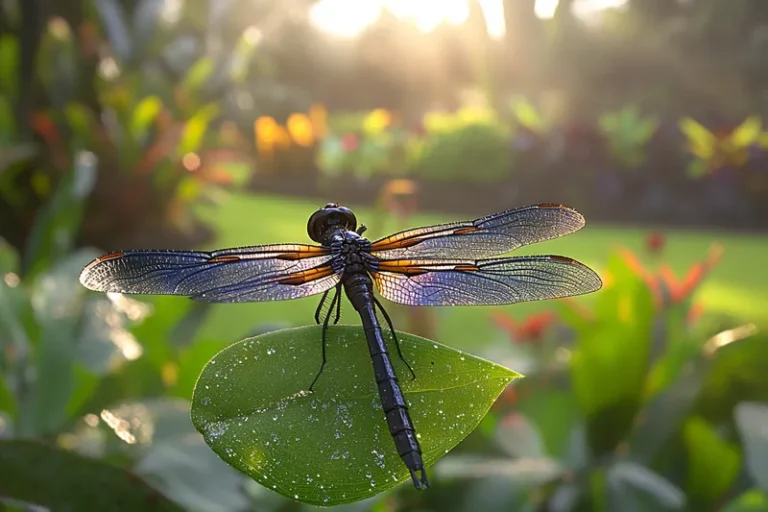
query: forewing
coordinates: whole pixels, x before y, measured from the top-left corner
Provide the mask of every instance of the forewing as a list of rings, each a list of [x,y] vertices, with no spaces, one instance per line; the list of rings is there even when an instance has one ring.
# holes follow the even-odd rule
[[[80,276],[81,283],[90,290],[131,294],[180,295],[207,302],[252,302],[298,298],[320,293],[334,286],[341,279],[331,266],[332,255],[328,249],[310,245],[284,244],[228,249],[211,252],[189,251],[127,251],[108,254],[95,260],[85,267]]]
[[[539,300],[553,299],[589,293],[601,289],[602,283],[598,275],[588,267],[576,260],[559,256],[530,256],[467,261],[398,260],[380,263],[378,270],[370,272],[382,297],[394,302],[414,306],[500,305]]]
[[[404,231],[378,240],[372,244],[371,250],[374,256],[384,259],[447,259],[480,258],[500,255],[526,245],[555,238],[577,231],[585,225],[584,217],[574,209],[554,204],[540,204],[506,211],[471,221],[454,222]]]

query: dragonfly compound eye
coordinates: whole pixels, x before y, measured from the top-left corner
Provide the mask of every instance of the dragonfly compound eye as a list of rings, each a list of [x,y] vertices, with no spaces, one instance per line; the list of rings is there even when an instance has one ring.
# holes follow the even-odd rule
[[[319,243],[323,243],[329,234],[333,231],[338,229],[355,230],[357,226],[356,218],[353,212],[349,208],[336,206],[332,206],[323,208],[317,211],[310,217],[307,227],[307,231],[311,239]]]

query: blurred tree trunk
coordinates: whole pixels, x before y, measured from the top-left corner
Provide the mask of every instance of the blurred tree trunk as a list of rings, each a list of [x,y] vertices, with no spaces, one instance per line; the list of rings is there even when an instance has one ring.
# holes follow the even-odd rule
[[[535,13],[536,0],[504,0],[503,4],[505,25],[504,54],[500,60],[504,63],[505,85],[518,89],[526,89],[524,84],[536,81],[536,77],[531,76],[531,72],[540,68],[536,64],[537,57],[541,55],[544,31],[542,23]]]
[[[629,0],[628,8],[631,13],[636,15],[644,21],[652,23],[663,22],[681,11],[681,5],[678,0]]]
[[[491,42],[482,8],[478,0],[469,0],[469,15],[466,22],[469,44],[472,49],[471,53],[474,66],[474,83],[481,88],[485,95],[488,105],[493,106],[497,104],[498,87],[497,83],[498,71],[492,68],[491,49]]]

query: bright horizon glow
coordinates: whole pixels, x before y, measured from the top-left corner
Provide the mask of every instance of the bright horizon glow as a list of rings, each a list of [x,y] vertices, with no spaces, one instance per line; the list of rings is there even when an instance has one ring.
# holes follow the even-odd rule
[[[429,33],[442,23],[458,25],[465,22],[469,13],[468,0],[321,0],[314,5],[310,12],[310,20],[323,31],[337,37],[354,38],[379,19],[385,9],[398,18],[412,22],[421,32]],[[504,35],[503,0],[478,0],[483,11],[488,32],[491,37],[500,38]],[[596,18],[603,9],[623,7],[628,0],[575,0],[574,13],[579,17],[588,21]],[[535,11],[537,17],[544,19],[553,18],[560,0],[536,0]]]

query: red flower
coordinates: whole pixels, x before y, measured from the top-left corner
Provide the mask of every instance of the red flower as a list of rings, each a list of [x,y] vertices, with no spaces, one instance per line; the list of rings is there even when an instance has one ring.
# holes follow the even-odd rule
[[[545,311],[528,316],[524,321],[520,322],[512,318],[508,315],[499,311],[491,313],[492,322],[501,329],[507,332],[512,341],[523,344],[528,343],[533,344],[538,343],[542,340],[544,335],[555,319],[555,315],[550,311]]]
[[[342,147],[345,152],[353,152],[357,150],[360,144],[359,137],[355,134],[345,134],[342,138]]]
[[[665,237],[659,232],[651,232],[646,238],[646,246],[650,253],[656,253],[660,252],[663,248],[665,244]]]

